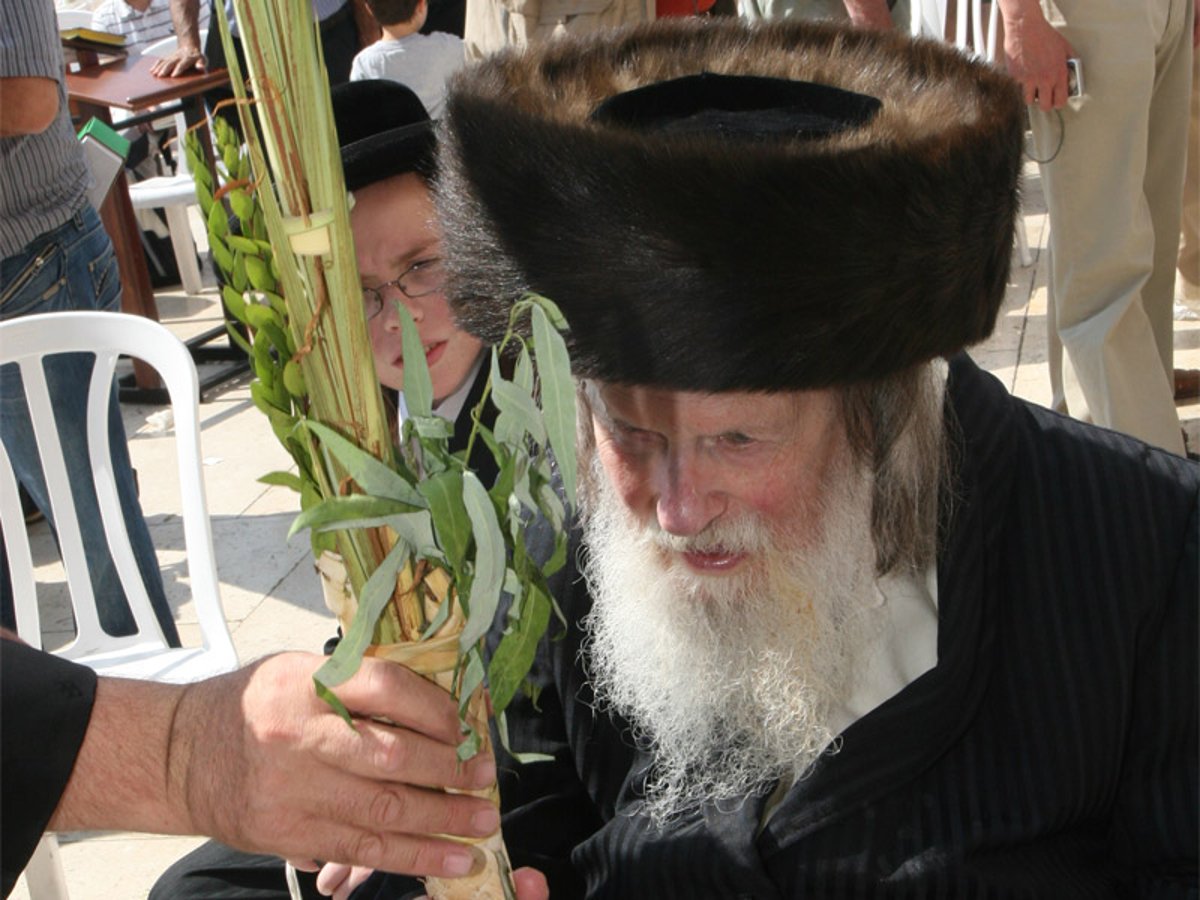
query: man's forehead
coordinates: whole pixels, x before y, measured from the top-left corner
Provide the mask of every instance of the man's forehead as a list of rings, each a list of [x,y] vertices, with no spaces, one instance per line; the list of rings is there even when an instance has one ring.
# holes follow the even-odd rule
[[[834,396],[831,389],[760,392],[734,391],[713,393],[585,378],[581,383],[594,413],[606,418],[637,424],[688,420],[725,430],[745,425],[776,425],[795,422],[816,410],[827,411]]]

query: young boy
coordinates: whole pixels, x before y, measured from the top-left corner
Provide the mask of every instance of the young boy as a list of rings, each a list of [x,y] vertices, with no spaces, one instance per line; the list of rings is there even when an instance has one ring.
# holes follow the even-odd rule
[[[426,35],[420,33],[428,14],[427,0],[367,0],[369,7],[382,28],[383,38],[357,53],[351,69],[351,80],[385,79],[402,83],[416,93],[432,119],[440,118],[444,105],[447,78],[464,65],[465,55],[463,41],[455,35],[439,32]]]

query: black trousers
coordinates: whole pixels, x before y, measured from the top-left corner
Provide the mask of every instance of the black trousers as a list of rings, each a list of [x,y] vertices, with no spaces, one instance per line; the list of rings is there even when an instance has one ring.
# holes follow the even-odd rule
[[[149,895],[150,900],[289,900],[283,860],[275,856],[245,853],[210,840],[178,860],[159,877]],[[305,900],[323,900],[315,886],[316,874],[299,872],[298,878]]]

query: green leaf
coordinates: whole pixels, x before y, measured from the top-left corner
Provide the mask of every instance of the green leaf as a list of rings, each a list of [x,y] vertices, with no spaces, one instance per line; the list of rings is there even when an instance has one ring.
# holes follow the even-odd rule
[[[390,527],[414,549],[416,556],[443,563],[445,562],[441,548],[437,545],[433,530],[432,516],[427,509],[418,512],[389,517],[382,523]]]
[[[461,471],[449,469],[418,483],[417,489],[427,501],[438,543],[441,548],[452,572],[462,569],[470,542],[472,525],[464,505],[463,496],[463,475]]]
[[[475,646],[466,656],[461,679],[458,686],[458,700],[460,713],[465,715],[472,696],[483,683],[485,672],[479,649]]]
[[[402,327],[402,334],[404,398],[409,414],[415,418],[432,416],[432,384],[423,348],[416,325],[404,304],[397,302],[396,304]]]
[[[210,232],[209,237],[210,250],[212,251],[215,261],[222,274],[230,279],[235,265],[235,260],[233,255],[226,245],[221,237]]]
[[[283,382],[289,393],[297,397],[303,397],[307,392],[302,367],[293,359],[289,359],[283,369]]]
[[[314,678],[320,686],[331,688],[351,678],[359,668],[363,656],[372,639],[376,623],[394,591],[398,572],[410,558],[410,548],[400,539],[392,548],[364,585],[353,620],[333,654],[315,673]]]
[[[254,203],[246,191],[240,188],[235,188],[228,193],[230,207],[241,222],[248,222],[252,219],[254,212]],[[235,164],[229,171],[234,171],[239,167]]]
[[[206,224],[209,235],[215,235],[222,238],[226,237],[228,233],[228,224],[225,210],[221,204],[214,204],[210,210]]]
[[[463,501],[470,519],[475,540],[473,579],[467,603],[468,617],[460,638],[460,652],[467,653],[489,629],[494,619],[505,577],[506,563],[506,546],[490,497],[475,473],[468,470],[463,475]]]
[[[448,441],[454,434],[454,424],[448,420],[435,415],[427,416],[413,416],[407,421],[411,421],[416,432],[421,438]]]
[[[534,354],[541,383],[541,395],[546,428],[559,468],[568,502],[574,505],[576,478],[576,464],[575,445],[576,423],[575,388],[571,375],[569,355],[563,338],[553,326],[544,305],[536,305],[533,310]]]
[[[272,275],[268,262],[256,256],[248,254],[243,257],[247,275],[251,284],[256,290],[265,291],[277,291],[277,286],[276,278]]]
[[[225,239],[230,248],[252,255],[256,255],[260,252],[257,245],[252,239],[231,233],[227,235]]]
[[[497,715],[505,709],[520,687],[534,660],[539,642],[549,623],[551,611],[550,600],[541,586],[535,583],[527,584],[520,610],[520,614],[509,618],[510,630],[502,638],[489,664],[488,679],[493,709]]]
[[[222,296],[226,306],[232,315],[241,322],[246,322],[245,304],[245,300],[242,293],[235,291],[230,285],[226,284],[222,286]]]
[[[248,356],[252,355],[252,349],[250,345],[242,334],[240,328],[234,323],[227,320],[225,324],[226,331],[232,341],[238,345]]]
[[[286,471],[273,471],[257,478],[259,482],[268,485],[285,487],[290,488],[298,492],[303,492],[303,483],[301,479],[297,474]]]
[[[494,429],[497,439],[506,444],[518,444],[526,433],[539,445],[546,441],[546,430],[541,414],[531,395],[512,382],[504,379],[499,370],[497,358],[493,353],[491,374],[492,394],[498,414]]]
[[[569,323],[557,305],[551,300],[543,295],[528,291],[523,298],[544,311],[553,327],[560,332],[569,330]]]
[[[398,500],[417,508],[425,508],[425,502],[417,490],[396,471],[347,439],[332,429],[314,420],[305,420],[306,427],[316,435],[327,449],[333,454],[366,494]]]
[[[363,519],[381,519],[415,511],[411,505],[392,499],[354,494],[346,496],[329,498],[314,506],[305,510],[294,520],[288,534],[289,538],[304,528],[326,529],[330,526]]]

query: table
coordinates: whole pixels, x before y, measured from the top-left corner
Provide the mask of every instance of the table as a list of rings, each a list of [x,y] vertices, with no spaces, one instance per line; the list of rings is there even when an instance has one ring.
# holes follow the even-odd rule
[[[86,120],[94,116],[112,125],[111,110],[116,108],[138,115],[167,102],[183,101],[185,118],[189,126],[205,122],[200,94],[230,82],[226,69],[190,73],[181,77],[161,78],[150,73],[156,57],[132,56],[113,62],[84,68],[65,74],[68,97],[74,110]],[[147,264],[141,244],[140,229],[128,193],[128,182],[122,169],[99,212],[116,251],[122,285],[122,311],[159,319]],[[208,342],[226,333],[222,325],[188,342],[196,361],[228,360],[234,364],[201,381],[201,392],[248,367],[243,351],[229,341],[225,347],[207,347]],[[162,403],[168,400],[155,370],[135,359],[133,385],[122,384],[119,391],[122,400]]]

